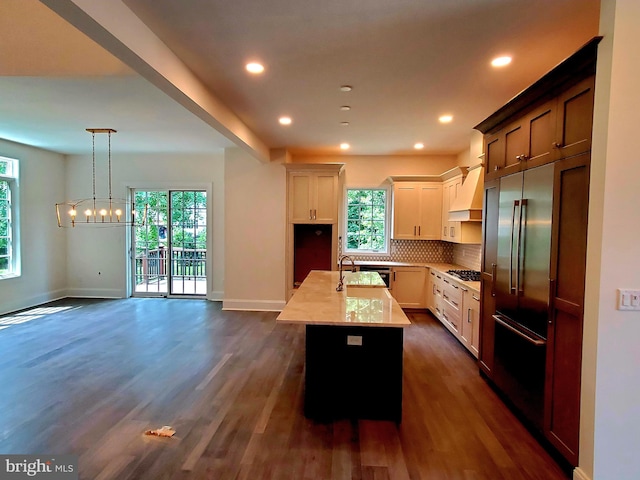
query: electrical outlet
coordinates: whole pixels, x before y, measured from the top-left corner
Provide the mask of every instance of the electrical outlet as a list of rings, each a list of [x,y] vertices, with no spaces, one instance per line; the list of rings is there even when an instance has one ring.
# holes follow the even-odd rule
[[[617,289],[617,310],[634,311],[640,311],[640,290],[626,289]]]
[[[347,345],[354,346],[362,346],[362,336],[352,335],[348,335],[347,338]]]

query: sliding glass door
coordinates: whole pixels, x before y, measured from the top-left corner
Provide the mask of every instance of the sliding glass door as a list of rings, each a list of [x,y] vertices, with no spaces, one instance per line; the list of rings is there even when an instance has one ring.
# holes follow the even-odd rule
[[[135,252],[132,269],[133,296],[195,296],[206,296],[207,274],[206,270],[207,240],[207,229],[206,192],[197,190],[168,190],[162,191],[134,190],[134,195],[137,213],[142,214],[144,205],[148,204],[147,222],[142,227],[135,227],[133,237],[133,251]]]

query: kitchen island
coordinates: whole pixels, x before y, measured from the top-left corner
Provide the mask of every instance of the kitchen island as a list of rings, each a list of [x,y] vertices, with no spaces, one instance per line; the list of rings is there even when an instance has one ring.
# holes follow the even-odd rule
[[[410,322],[375,272],[344,273],[344,291],[335,291],[339,280],[339,271],[311,271],[277,318],[277,323],[302,324],[306,325],[305,378],[305,416],[325,422],[339,418],[360,418],[401,421],[402,405],[403,328],[409,326]]]

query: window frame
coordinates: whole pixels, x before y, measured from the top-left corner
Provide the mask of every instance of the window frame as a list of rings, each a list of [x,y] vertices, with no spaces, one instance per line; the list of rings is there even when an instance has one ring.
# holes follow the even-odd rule
[[[20,233],[19,222],[19,160],[0,156],[0,162],[5,163],[9,165],[8,172],[4,173],[0,173],[0,180],[7,182],[9,187],[9,212],[8,247],[9,271],[5,273],[0,273],[0,280],[17,277],[21,276],[20,248],[19,233]]]
[[[391,199],[391,187],[387,184],[373,186],[369,185],[363,185],[345,186],[343,198],[344,198],[343,217],[343,232],[342,253],[346,254],[362,256],[374,256],[389,255],[390,247]],[[385,190],[385,197],[384,240],[384,248],[377,250],[352,249],[348,247],[348,210],[349,206],[348,199],[348,194],[350,190]]]

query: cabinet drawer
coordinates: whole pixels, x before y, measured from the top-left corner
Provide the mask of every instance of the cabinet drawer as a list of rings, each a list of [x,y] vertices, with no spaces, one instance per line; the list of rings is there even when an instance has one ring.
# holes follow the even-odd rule
[[[460,309],[462,304],[462,292],[459,286],[454,282],[450,280],[443,276],[442,293],[443,299],[454,306],[455,308]]]
[[[457,308],[447,301],[446,300],[443,304],[442,320],[443,320],[446,326],[450,327],[456,335],[459,333],[460,327],[461,313],[459,308]]]

